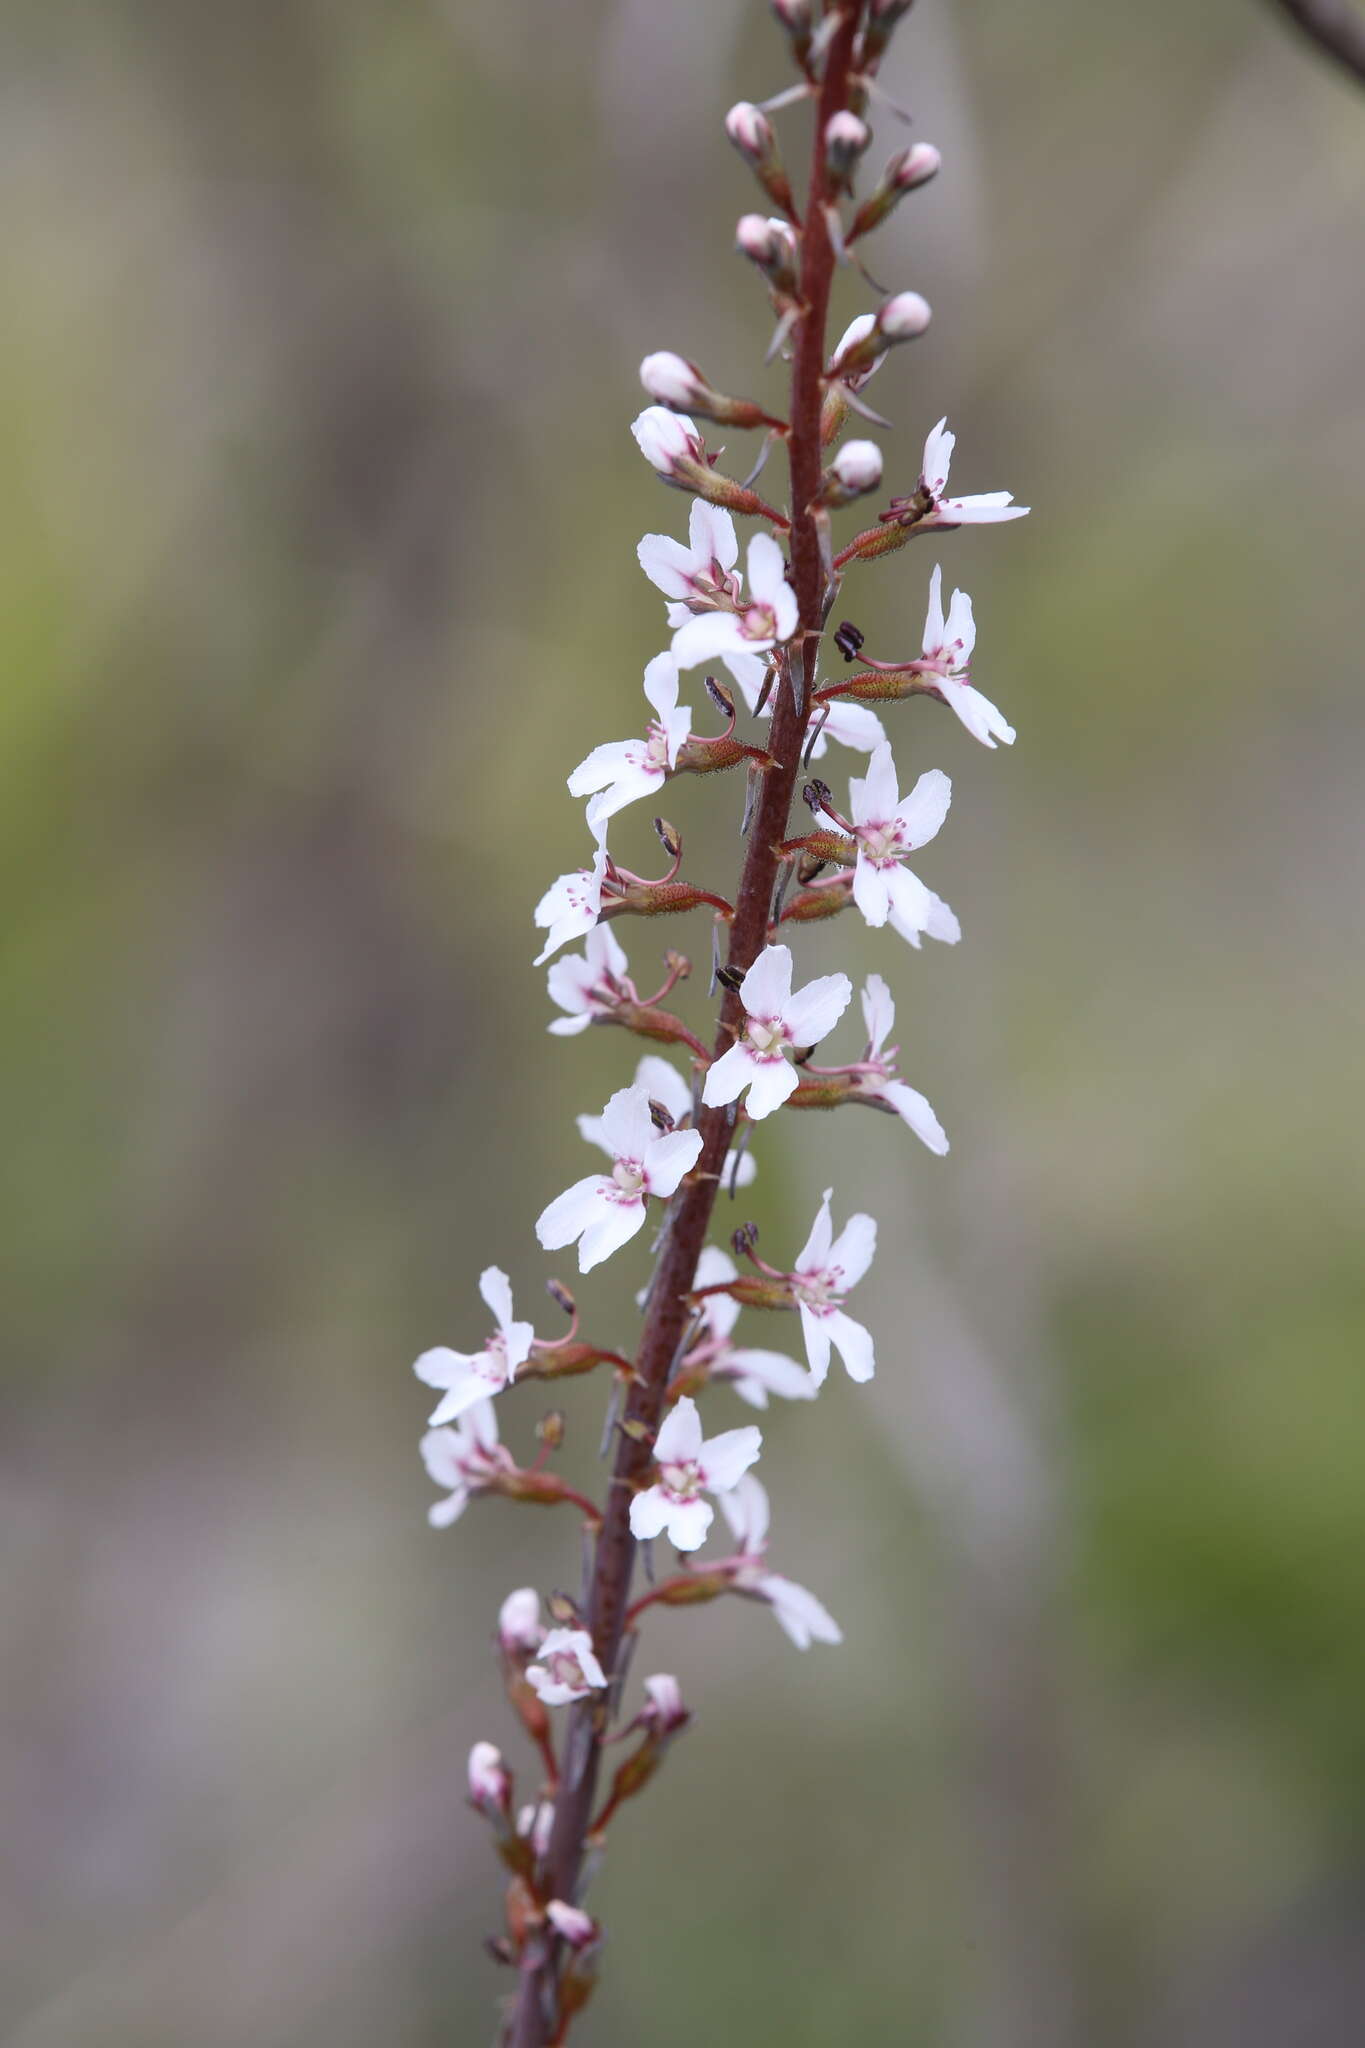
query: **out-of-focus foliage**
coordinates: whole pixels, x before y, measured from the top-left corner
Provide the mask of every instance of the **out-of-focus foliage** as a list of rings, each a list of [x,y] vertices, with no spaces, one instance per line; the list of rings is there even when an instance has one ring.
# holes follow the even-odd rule
[[[476,1272],[497,1258],[528,1303],[545,1275],[530,1220],[582,1164],[571,1116],[627,1077],[634,1051],[613,1033],[550,1041],[528,907],[584,843],[561,778],[593,741],[631,731],[660,610],[632,561],[639,531],[683,524],[629,442],[638,357],[666,345],[762,396],[766,310],[728,241],[752,194],[719,129],[726,104],[785,82],[760,0],[499,1],[18,4],[4,28],[1,618],[8,1302],[4,1447],[2,2048],[421,2048],[488,2037],[495,1865],[461,1795],[467,1743],[506,1732],[486,1644],[500,1594],[575,1571],[573,1527],[492,1505],[446,1536],[425,1529],[415,1352],[482,1336]],[[897,993],[905,1064],[953,1135],[944,1163],[872,1117],[766,1130],[753,1209],[772,1252],[798,1246],[824,1181],[879,1213],[883,1253],[859,1300],[881,1337],[878,1381],[771,1420],[766,1462],[782,1564],[829,1600],[848,1646],[799,1659],[758,1609],[663,1616],[636,1668],[681,1671],[697,1722],[618,1841],[599,1893],[615,1939],[587,2038],[607,2048],[692,2042],[1332,2048],[1360,2034],[1365,1613],[1362,1199],[1360,534],[1365,513],[1361,103],[1249,0],[1127,8],[920,1],[887,76],[946,163],[877,244],[877,274],[926,292],[936,323],[880,375],[892,489],[913,485],[923,432],[949,414],[962,489],[1014,488],[1033,518],[894,556],[841,601],[881,656],[915,651],[932,561],[977,599],[979,682],[1020,728],[1012,754],[988,755],[929,703],[892,710],[901,764],[948,768],[956,802],[924,871],[963,915],[964,946],[921,956],[843,926],[808,933],[801,964],[881,968]],[[738,791],[685,786],[666,803],[714,883],[733,871]],[[582,1289],[596,1321],[628,1340],[644,1242]],[[599,1403],[574,1391],[569,1459],[591,1468]],[[709,937],[627,929],[633,959]],[[538,1413],[534,1393],[507,1403],[516,1442]]]

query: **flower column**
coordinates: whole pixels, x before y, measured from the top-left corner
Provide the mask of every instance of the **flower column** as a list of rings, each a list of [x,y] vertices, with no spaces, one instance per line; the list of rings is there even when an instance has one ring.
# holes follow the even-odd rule
[[[811,173],[801,241],[800,299],[804,309],[795,323],[790,415],[791,563],[800,624],[777,688],[768,747],[774,764],[763,776],[730,930],[727,966],[740,976],[751,966],[764,943],[806,731],[818,640],[823,628],[826,576],[816,509],[822,473],[821,415],[829,297],[835,259],[824,212],[833,190],[824,139],[828,121],[848,105],[852,53],[862,0],[845,0],[833,16],[816,114]],[[634,1564],[629,1505],[652,1462],[651,1445],[661,1419],[670,1368],[683,1336],[692,1289],[733,1127],[727,1107],[702,1110],[700,1167],[676,1202],[653,1285],[602,1529],[597,1541],[587,1622],[600,1661],[611,1671],[619,1653]],[[589,1699],[578,1706],[568,1735],[548,1861],[547,1888],[556,1898],[574,1898],[599,1772],[604,1717],[600,1705]],[[515,2048],[541,2048],[548,2005],[541,1978],[552,1962],[542,1942],[524,1964],[512,2037]],[[745,1016],[738,990],[727,985],[715,1043],[717,1058],[733,1044]]]

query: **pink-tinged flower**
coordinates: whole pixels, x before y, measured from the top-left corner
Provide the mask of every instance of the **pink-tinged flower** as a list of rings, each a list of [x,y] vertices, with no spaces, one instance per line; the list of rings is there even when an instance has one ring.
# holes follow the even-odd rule
[[[867,1329],[847,1315],[841,1305],[849,1290],[865,1275],[873,1260],[876,1244],[876,1221],[864,1213],[854,1214],[836,1240],[833,1236],[830,1209],[832,1190],[826,1190],[809,1238],[789,1279],[799,1311],[812,1377],[817,1388],[823,1384],[829,1368],[831,1345],[838,1350],[850,1377],[860,1384],[873,1378],[875,1367],[874,1344]]]
[[[427,1519],[435,1527],[449,1527],[461,1516],[471,1496],[486,1489],[505,1474],[516,1471],[515,1463],[501,1445],[493,1402],[482,1399],[461,1416],[455,1428],[430,1428],[422,1438],[419,1447],[428,1474],[435,1484],[449,1489],[448,1497],[431,1505]]]
[[[591,1638],[586,1631],[557,1628],[549,1631],[541,1644],[539,1661],[527,1666],[526,1677],[532,1688],[546,1705],[562,1705],[584,1697],[591,1691],[605,1688],[608,1681],[594,1652]]]
[[[791,1358],[767,1350],[736,1346],[730,1341],[741,1307],[732,1297],[720,1293],[701,1296],[702,1333],[686,1354],[685,1367],[706,1365],[708,1381],[728,1380],[739,1397],[755,1409],[766,1410],[770,1394],[785,1399],[814,1399],[816,1390],[806,1369]],[[732,1258],[719,1247],[705,1247],[697,1264],[695,1284],[700,1289],[735,1280],[738,1271]]]
[[[704,1441],[696,1402],[683,1396],[670,1412],[659,1429],[653,1450],[658,1474],[656,1483],[635,1496],[630,1509],[630,1528],[636,1539],[650,1539],[665,1531],[679,1551],[695,1551],[704,1541],[715,1512],[701,1496],[703,1492],[725,1494],[758,1458],[762,1440],[760,1430],[751,1424]]]
[[[684,1704],[679,1683],[676,1677],[668,1674],[655,1674],[642,1681],[647,1701],[636,1720],[657,1737],[668,1738],[680,1730],[691,1718],[691,1714]]]
[[[754,1474],[745,1475],[735,1489],[721,1497],[722,1509],[741,1550],[732,1576],[733,1589],[768,1604],[791,1641],[802,1651],[815,1642],[839,1645],[843,1639],[841,1630],[820,1601],[805,1588],[764,1568],[770,1508],[765,1490]]]
[[[827,752],[829,742],[833,741],[868,754],[887,739],[880,717],[866,706],[848,699],[831,699],[817,711],[811,722],[810,761],[820,760]],[[741,674],[731,668],[751,712],[756,712],[766,666],[759,661],[753,674]],[[777,693],[770,691],[768,701],[757,715],[766,720],[771,718]]]
[[[652,405],[640,413],[632,424],[632,432],[642,453],[653,469],[667,481],[677,477],[679,464],[705,464],[706,460],[703,438],[692,419],[659,405]]]
[[[489,1267],[480,1275],[479,1290],[483,1300],[496,1319],[496,1328],[481,1351],[467,1355],[446,1347],[436,1347],[421,1354],[414,1366],[415,1375],[426,1385],[447,1391],[428,1421],[434,1428],[452,1421],[476,1403],[489,1398],[506,1387],[529,1356],[535,1335],[532,1323],[513,1321],[509,1278],[499,1268]]]
[[[688,1081],[662,1056],[643,1055],[637,1066],[632,1086],[644,1090],[647,1096],[666,1110],[678,1129],[690,1122],[693,1106],[692,1090]],[[583,1140],[614,1156],[614,1148],[607,1135],[603,1117],[580,1114],[575,1120]],[[751,1185],[758,1170],[751,1152],[747,1150],[739,1157],[735,1185],[741,1187]],[[724,1173],[725,1186],[729,1186],[733,1165],[727,1164]]]
[[[627,958],[609,924],[598,925],[588,933],[583,956],[569,954],[551,963],[548,974],[548,992],[552,1000],[568,1014],[549,1023],[548,1030],[553,1035],[575,1035],[587,1029],[597,1015],[610,1015],[622,1000],[635,1000],[635,990],[629,978]]]
[[[675,766],[678,753],[690,731],[690,707],[678,705],[679,680],[677,663],[667,652],[654,657],[645,669],[643,692],[658,715],[643,739],[601,744],[592,750],[567,779],[570,793],[578,798],[596,792],[587,808],[588,825],[595,833],[605,827],[606,820],[630,803],[661,788]]]
[[[596,926],[600,916],[607,861],[604,824],[595,829],[597,849],[591,868],[578,870],[560,877],[548,889],[537,904],[534,916],[535,924],[547,932],[545,943],[533,964],[541,965],[565,944],[584,936]]]
[[[535,1224],[539,1241],[545,1249],[558,1249],[579,1240],[579,1270],[586,1273],[634,1236],[644,1224],[647,1196],[670,1198],[702,1152],[702,1136],[694,1131],[657,1132],[651,1115],[648,1092],[640,1086],[617,1090],[606,1105],[601,1118],[603,1140],[614,1161],[611,1175],[590,1175],[577,1182],[547,1206]]]
[[[743,1034],[707,1071],[703,1091],[705,1105],[716,1106],[734,1102],[747,1085],[747,1114],[756,1121],[779,1107],[799,1084],[800,1076],[785,1055],[792,1049],[812,1047],[836,1025],[852,996],[852,983],[842,972],[817,978],[794,993],[791,988],[792,956],[788,946],[766,946],[745,975],[738,991],[747,1016]]]
[[[689,512],[689,545],[685,545],[663,534],[646,534],[638,544],[637,557],[646,576],[669,600],[709,607],[719,598],[729,602],[739,599],[740,579],[734,572],[739,550],[733,519],[727,510],[695,497]]]
[[[485,1813],[506,1816],[509,1807],[512,1785],[511,1777],[504,1765],[501,1753],[493,1743],[482,1741],[473,1745],[468,1758],[468,1790],[471,1803]]]
[[[880,745],[872,754],[866,778],[850,780],[851,816],[858,848],[853,884],[853,897],[868,924],[878,928],[888,922],[916,948],[923,933],[953,944],[960,938],[960,927],[952,911],[915,875],[901,864],[905,855],[924,846],[936,836],[946,816],[951,798],[951,781],[941,770],[930,770],[920,776],[912,792],[903,799],[899,797],[897,773],[889,744]]]
[[[858,1078],[860,1094],[888,1103],[929,1149],[940,1156],[948,1152],[950,1143],[931,1105],[921,1093],[895,1077],[896,1046],[884,1051],[884,1042],[894,1024],[895,1009],[888,985],[878,974],[869,975],[860,998],[869,1042]]]
[[[501,1648],[510,1656],[532,1653],[539,1648],[545,1632],[540,1620],[539,1595],[530,1587],[514,1590],[502,1603],[499,1614],[498,1631]]]
[[[600,1939],[600,1929],[592,1916],[577,1906],[555,1899],[546,1905],[546,1917],[559,1935],[576,1951],[580,1952],[594,1945]]]
[[[639,373],[642,385],[648,395],[659,404],[673,410],[682,411],[707,396],[707,386],[694,365],[673,351],[658,351],[650,354],[642,360]]]
[[[992,749],[999,740],[1011,745],[1017,735],[997,707],[970,683],[969,668],[975,641],[975,627],[970,596],[959,590],[954,590],[946,622],[941,601],[942,568],[934,566],[923,640],[923,661],[913,664],[922,676],[932,680],[933,692],[950,708],[973,736]]]
[[[796,594],[786,579],[786,559],[774,538],[761,531],[750,538],[747,554],[748,597],[739,610],[710,610],[687,618],[674,633],[671,652],[680,670],[691,669],[707,661],[735,654],[754,657],[791,638],[797,629],[799,614]]]
[[[872,490],[880,483],[883,472],[883,458],[881,449],[877,444],[865,439],[855,439],[846,443],[839,449],[829,466],[832,475],[845,493],[853,497]]]
[[[827,363],[827,375],[836,376],[851,390],[856,391],[862,388],[878,370],[888,351],[884,347],[868,361],[868,344],[877,331],[877,316],[869,312],[855,316],[842,335]]]
[[[1012,492],[995,492],[950,499],[945,496],[955,437],[948,429],[945,417],[930,432],[925,442],[920,487],[933,499],[932,509],[916,522],[921,531],[936,527],[951,528],[974,523],[993,523],[1025,516],[1031,508],[1014,504]]]

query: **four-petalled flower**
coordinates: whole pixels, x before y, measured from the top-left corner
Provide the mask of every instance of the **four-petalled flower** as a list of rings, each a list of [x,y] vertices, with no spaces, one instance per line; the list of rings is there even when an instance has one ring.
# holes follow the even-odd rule
[[[578,1240],[580,1272],[588,1272],[636,1234],[645,1221],[647,1196],[670,1197],[701,1154],[703,1139],[698,1131],[657,1132],[651,1115],[647,1090],[639,1086],[618,1090],[603,1108],[601,1136],[615,1163],[610,1175],[587,1175],[550,1203],[537,1220],[536,1233],[543,1248],[558,1249]]]
[[[960,927],[952,910],[902,863],[904,856],[926,845],[938,834],[951,802],[951,780],[939,769],[924,772],[904,800],[899,796],[897,772],[889,743],[875,749],[865,778],[850,779],[850,804],[857,854],[852,888],[854,899],[869,925],[880,927],[889,920],[895,930],[917,948],[923,933],[952,944],[960,937]]]
[[[436,1347],[421,1354],[413,1366],[416,1376],[426,1385],[447,1391],[429,1419],[432,1428],[451,1422],[476,1403],[493,1396],[509,1384],[528,1357],[535,1337],[532,1323],[513,1321],[511,1288],[507,1275],[495,1267],[486,1268],[479,1278],[479,1292],[498,1325],[481,1351],[467,1355],[446,1347]]]
[[[709,1107],[734,1102],[747,1085],[747,1112],[752,1119],[760,1119],[777,1109],[798,1086],[801,1078],[786,1056],[792,1048],[811,1048],[835,1026],[852,996],[852,983],[842,972],[820,977],[792,992],[792,956],[788,946],[766,946],[745,975],[738,991],[746,1013],[746,1024],[733,1045],[707,1071],[702,1098]]]
[[[894,1024],[895,1008],[888,985],[880,975],[869,975],[860,998],[869,1039],[858,1074],[858,1093],[888,1104],[931,1151],[941,1156],[949,1150],[949,1140],[925,1095],[895,1077],[896,1046],[884,1051],[884,1043]]]
[[[418,1446],[429,1477],[439,1486],[450,1489],[446,1498],[432,1504],[427,1513],[430,1524],[439,1527],[450,1526],[461,1516],[471,1496],[496,1485],[499,1478],[516,1470],[515,1462],[500,1443],[497,1420],[492,1401],[484,1399],[464,1411],[455,1427],[429,1428]]]
[[[769,1507],[766,1491],[755,1475],[747,1473],[734,1489],[720,1497],[721,1507],[740,1548],[731,1568],[732,1590],[769,1604],[782,1628],[797,1648],[804,1650],[816,1641],[837,1646],[843,1640],[841,1630],[817,1597],[799,1584],[767,1570],[764,1563],[769,1523]]]
[[[630,1509],[630,1528],[637,1539],[654,1538],[665,1530],[678,1551],[693,1551],[703,1544],[715,1511],[701,1496],[704,1491],[722,1495],[735,1485],[759,1456],[762,1438],[758,1426],[748,1425],[704,1441],[698,1410],[694,1401],[684,1396],[666,1417],[656,1436],[654,1454],[658,1476],[655,1483],[635,1496]]]
[[[1031,508],[1014,504],[1012,492],[992,492],[951,499],[945,496],[956,436],[948,430],[946,416],[929,432],[924,448],[920,487],[933,501],[931,508],[917,523],[919,529],[952,528],[967,524],[1001,522],[1025,516]]]
[[[677,704],[679,686],[678,663],[666,652],[653,658],[645,670],[643,692],[658,715],[644,739],[604,743],[593,749],[567,779],[570,793],[579,797],[595,792],[587,808],[587,823],[596,833],[618,810],[661,787],[676,765],[678,753],[690,730],[691,708]]]
[[[548,934],[534,964],[541,965],[565,944],[584,936],[596,926],[600,916],[608,856],[605,844],[605,826],[603,822],[594,828],[598,846],[591,867],[574,871],[559,877],[541,897],[534,912],[534,923]]]
[[[791,638],[799,624],[796,594],[786,579],[786,560],[774,538],[760,531],[751,537],[747,553],[748,596],[739,609],[709,610],[687,618],[674,632],[671,652],[679,668],[688,670],[714,658],[728,658],[729,654],[758,655]]]
[[[836,1240],[833,1235],[830,1208],[832,1190],[827,1189],[807,1242],[789,1278],[793,1297],[799,1310],[814,1385],[822,1386],[829,1368],[831,1346],[838,1350],[851,1379],[859,1383],[872,1379],[876,1367],[872,1335],[844,1311],[842,1303],[849,1290],[865,1275],[873,1260],[876,1244],[876,1222],[864,1212],[852,1216]]]
[[[573,1036],[588,1028],[596,1016],[610,1015],[622,999],[635,1000],[635,991],[628,977],[628,960],[609,924],[598,924],[588,933],[583,956],[567,955],[551,963],[547,979],[549,997],[567,1014],[552,1021],[547,1028],[552,1035]]]
[[[594,1652],[591,1638],[585,1630],[555,1628],[546,1634],[540,1648],[538,1660],[527,1667],[525,1677],[545,1705],[568,1704],[606,1686],[607,1678]]]
[[[1017,735],[998,708],[970,683],[970,662],[976,634],[970,595],[954,589],[946,621],[941,600],[942,568],[936,565],[933,571],[922,646],[922,659],[912,665],[976,739],[994,749],[998,740],[1011,745]]]

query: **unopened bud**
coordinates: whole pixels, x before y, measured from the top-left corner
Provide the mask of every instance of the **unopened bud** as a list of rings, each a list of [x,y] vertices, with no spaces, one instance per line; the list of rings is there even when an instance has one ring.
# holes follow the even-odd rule
[[[538,1650],[543,1634],[539,1614],[539,1597],[535,1589],[530,1587],[517,1590],[507,1596],[499,1611],[498,1630],[500,1646],[509,1656]]]
[[[887,341],[898,342],[916,338],[926,330],[931,318],[931,310],[926,300],[915,291],[906,291],[897,294],[885,302],[876,315],[877,330]]]
[[[643,1680],[647,1703],[638,1718],[657,1737],[668,1737],[679,1731],[691,1718],[690,1710],[684,1706],[678,1680],[669,1674],[657,1674]]]
[[[705,462],[704,442],[691,419],[677,414],[658,404],[645,409],[632,424],[632,431],[644,457],[658,473],[672,479],[678,475],[678,465],[684,463],[692,465]]]
[[[925,184],[935,176],[941,167],[941,154],[932,144],[920,142],[901,150],[891,157],[874,192],[860,205],[847,232],[846,241],[851,242],[881,224],[907,192]]]
[[[749,428],[772,423],[769,415],[755,401],[731,397],[716,390],[699,367],[671,351],[659,351],[644,358],[640,367],[641,383],[648,395],[660,405],[680,414],[694,414],[733,427]]]
[[[865,643],[865,635],[852,621],[842,621],[833,637],[835,645],[847,663],[854,661]]]
[[[907,291],[889,297],[875,315],[862,315],[849,325],[829,365],[829,373],[857,387],[877,368],[889,345],[915,338],[927,328],[931,315],[929,305],[918,293]]]
[[[473,1745],[468,1758],[468,1782],[469,1796],[473,1805],[488,1815],[506,1815],[509,1809],[512,1781],[497,1747],[489,1742],[478,1742]]]
[[[853,440],[844,445],[835,456],[822,480],[820,502],[827,506],[841,506],[877,487],[882,478],[883,462],[881,450],[876,444],[866,440]]]
[[[881,57],[900,19],[909,11],[914,0],[871,0],[867,22],[864,31],[864,57],[874,61]]]
[[[576,1314],[576,1301],[568,1287],[556,1279],[550,1278],[545,1282],[546,1292],[565,1313],[571,1317]]]
[[[674,1120],[672,1115],[663,1103],[651,1097],[648,1103],[651,1119],[656,1129],[665,1134],[674,1130]]]
[[[772,125],[760,108],[750,102],[742,101],[732,106],[725,118],[726,133],[732,144],[751,165],[758,168],[774,160],[777,153],[777,140]]]
[[[703,682],[708,694],[719,710],[728,718],[733,719],[735,715],[735,700],[729,689],[712,676],[706,676]]]
[[[825,127],[824,138],[828,166],[836,187],[847,188],[857,163],[871,142],[871,130],[857,115],[847,110],[842,110],[830,117]]]
[[[779,23],[794,40],[800,35],[808,40],[811,32],[813,15],[812,0],[771,0],[772,10]]]
[[[592,1917],[582,1909],[560,1900],[551,1900],[546,1908],[546,1916],[556,1932],[576,1950],[580,1951],[592,1945],[599,1937],[599,1929]]]
[[[535,1433],[538,1441],[550,1450],[558,1450],[562,1445],[565,1437],[566,1419],[563,1411],[555,1409],[547,1412],[536,1424]]]
[[[669,858],[673,860],[680,858],[682,847],[681,837],[677,829],[664,818],[657,816],[652,820],[653,828]]]
[[[774,292],[781,298],[794,299],[798,289],[796,264],[797,242],[795,233],[786,221],[754,214],[742,216],[736,228],[736,243],[740,251],[762,271]]]
[[[528,1840],[536,1856],[544,1856],[548,1851],[553,1826],[554,1806],[552,1801],[542,1800],[535,1805],[526,1805],[519,1810],[516,1820],[516,1833],[524,1840]]]

